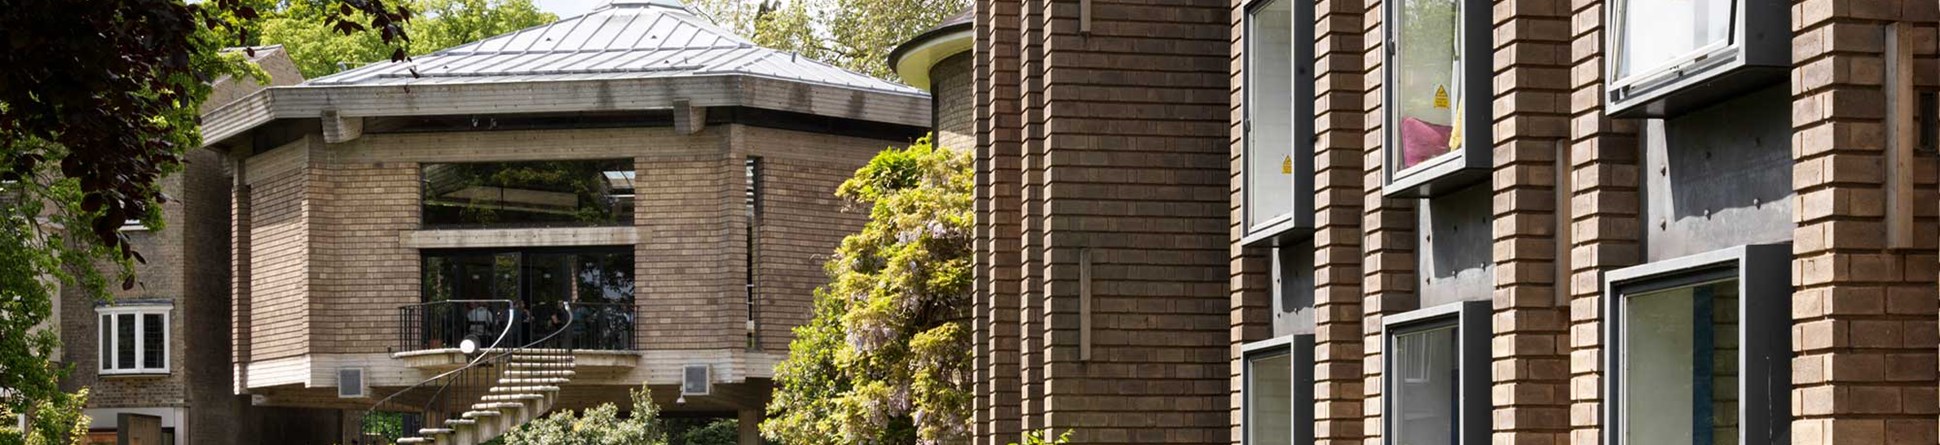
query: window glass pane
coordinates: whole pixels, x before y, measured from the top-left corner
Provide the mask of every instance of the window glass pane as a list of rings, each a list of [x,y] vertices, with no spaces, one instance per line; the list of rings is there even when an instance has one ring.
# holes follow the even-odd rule
[[[591,303],[618,303],[629,304],[633,303],[634,273],[633,269],[634,259],[631,252],[612,252],[580,254],[580,268],[577,272],[579,277],[579,300]]]
[[[136,323],[134,314],[117,314],[116,332],[117,352],[115,369],[126,369],[135,367],[136,345]]]
[[[1631,443],[1707,445],[1734,443],[1737,436],[1737,358],[1738,354],[1737,285],[1735,280],[1624,297],[1622,375],[1624,436]]]
[[[632,224],[635,173],[630,159],[611,160],[433,164],[425,164],[422,171],[424,186],[423,216],[426,226],[527,226],[578,226]]]
[[[100,357],[100,369],[115,369],[113,362],[113,350],[115,335],[113,329],[112,316],[106,314],[99,316],[100,328],[100,335],[98,336]]]
[[[1391,352],[1393,388],[1391,406],[1394,413],[1391,418],[1395,423],[1392,428],[1396,444],[1456,444],[1458,412],[1457,382],[1459,375],[1458,363],[1457,327],[1449,326],[1396,334],[1393,342],[1395,350]]]
[[[1621,78],[1662,68],[1694,53],[1699,49],[1710,45],[1727,43],[1730,38],[1734,10],[1732,0],[1624,0],[1619,2],[1622,38],[1617,64],[1617,78]]]
[[[1291,0],[1274,0],[1249,12],[1248,28],[1246,36],[1246,108],[1248,127],[1246,138],[1246,216],[1250,228],[1290,213],[1293,187],[1292,92],[1293,56]]]
[[[142,314],[143,322],[141,327],[142,334],[144,338],[142,356],[142,368],[158,369],[164,367],[165,361],[166,336],[164,314]]]
[[[1293,422],[1293,393],[1291,372],[1292,363],[1291,354],[1282,353],[1249,359],[1247,363],[1247,378],[1244,389],[1246,394],[1245,443],[1252,445],[1288,445],[1292,444]]]
[[[1398,53],[1390,69],[1397,84],[1392,90],[1395,121],[1400,136],[1394,140],[1400,150],[1388,149],[1398,171],[1451,152],[1462,147],[1460,114],[1467,104],[1463,103],[1465,85],[1460,75],[1462,58],[1458,40],[1460,9],[1457,0],[1399,0],[1399,11],[1394,15]]]

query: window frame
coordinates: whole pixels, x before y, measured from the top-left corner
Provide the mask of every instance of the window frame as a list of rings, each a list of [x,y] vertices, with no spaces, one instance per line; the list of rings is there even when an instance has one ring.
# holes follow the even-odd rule
[[[1738,429],[1737,443],[1781,443],[1788,436],[1787,427],[1790,423],[1791,301],[1791,244],[1744,245],[1610,271],[1605,277],[1602,302],[1603,344],[1600,363],[1604,370],[1601,407],[1605,444],[1625,445],[1626,426],[1621,411],[1627,397],[1623,390],[1625,348],[1623,344],[1625,319],[1624,304],[1626,297],[1714,282],[1723,277],[1736,279],[1738,284]]]
[[[417,225],[419,230],[530,229],[545,229],[623,227],[636,225],[639,211],[639,180],[640,160],[632,157],[589,157],[585,158],[553,159],[477,160],[466,160],[443,162],[421,162],[416,165],[417,185]],[[606,180],[604,173],[617,172],[634,175],[627,180],[634,188],[617,190],[631,190],[631,193],[611,195],[615,206],[619,205],[618,198],[632,201],[624,215],[614,215],[615,221],[590,223],[550,221],[544,222],[506,222],[484,223],[472,222],[434,223],[431,208],[433,204],[430,171],[432,166],[447,165],[470,165],[493,164],[500,165],[558,163],[613,163],[615,167],[626,166],[625,170],[603,170],[601,179]],[[501,188],[505,186],[489,186]]]
[[[115,360],[98,360],[96,368],[98,374],[104,376],[119,376],[123,375],[146,376],[171,374],[173,348],[171,342],[174,336],[172,330],[172,304],[129,304],[96,307],[97,356],[104,354]],[[149,315],[159,315],[162,322],[161,367],[143,367],[147,357],[145,326]],[[115,336],[119,331],[121,315],[133,315],[135,325],[133,367],[109,367],[118,364],[122,345]]]
[[[1313,229],[1315,110],[1315,59],[1312,47],[1298,42],[1314,42],[1314,8],[1297,0],[1247,0],[1242,7],[1242,52],[1241,151],[1239,183],[1242,192],[1240,216],[1243,234],[1241,243],[1245,245],[1267,245],[1280,238],[1310,234]],[[1290,188],[1291,202],[1286,213],[1255,223],[1252,213],[1253,191],[1250,187],[1253,171],[1250,167],[1253,153],[1253,110],[1250,104],[1257,100],[1253,93],[1255,52],[1251,47],[1255,26],[1254,15],[1276,1],[1289,2],[1292,43],[1284,56],[1291,58],[1289,97],[1283,98],[1291,103],[1289,123],[1290,155],[1293,161]]]
[[[1490,340],[1492,336],[1490,301],[1462,301],[1386,316],[1382,320],[1382,401],[1381,414],[1383,443],[1392,444],[1399,419],[1395,418],[1399,410],[1394,406],[1396,389],[1394,349],[1396,335],[1452,326],[1456,326],[1458,372],[1456,386],[1457,391],[1455,428],[1458,441],[1455,445],[1482,445],[1489,444],[1491,413]]]
[[[1463,147],[1451,154],[1444,154],[1405,168],[1396,168],[1396,151],[1401,148],[1399,131],[1401,118],[1396,97],[1397,69],[1382,69],[1381,89],[1383,134],[1381,154],[1382,194],[1388,197],[1432,197],[1461,190],[1467,186],[1488,178],[1493,156],[1493,40],[1492,4],[1486,0],[1449,0],[1457,3],[1459,19],[1456,32],[1462,59],[1460,73],[1464,82],[1462,102],[1472,105],[1462,108]],[[1400,0],[1382,3],[1383,67],[1394,67],[1400,55],[1397,27],[1389,25],[1399,23]]]
[[[1253,360],[1281,354],[1289,355],[1291,365],[1292,413],[1290,443],[1297,444],[1311,443],[1314,438],[1314,334],[1294,334],[1258,341],[1241,345],[1241,411],[1239,416],[1241,440],[1242,445],[1253,444],[1251,434],[1252,430],[1244,424],[1250,417],[1251,404],[1250,389]]]
[[[1623,44],[1626,22],[1622,19],[1629,0],[1616,0],[1606,7],[1604,19],[1610,26],[1603,42],[1612,62],[1604,63],[1604,96],[1607,114],[1613,117],[1672,117],[1725,100],[1785,79],[1790,70],[1790,4],[1773,0],[1733,0],[1729,39],[1725,42],[1706,45],[1654,67],[1619,78],[1617,60],[1621,60],[1627,49]]]

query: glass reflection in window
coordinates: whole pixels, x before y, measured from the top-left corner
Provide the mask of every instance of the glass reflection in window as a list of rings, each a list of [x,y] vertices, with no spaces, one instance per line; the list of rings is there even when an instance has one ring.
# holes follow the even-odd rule
[[[1718,282],[1624,297],[1622,376],[1624,437],[1630,444],[1698,445],[1731,444],[1737,439],[1738,389],[1738,353],[1737,280]]]
[[[423,166],[423,218],[426,226],[459,227],[487,227],[498,226],[521,227],[617,225],[632,224],[635,173],[630,159],[602,160],[427,164]]]
[[[1459,150],[1463,145],[1461,116],[1464,106],[1464,80],[1461,75],[1462,54],[1459,47],[1460,16],[1462,12],[1458,0],[1397,0],[1400,8],[1394,16],[1398,54],[1394,59],[1391,78],[1397,83],[1392,91],[1395,120],[1389,124],[1396,126],[1400,137],[1393,142],[1401,146],[1399,150],[1389,149],[1398,171]]]
[[[1394,334],[1391,366],[1393,392],[1390,409],[1399,416],[1393,417],[1393,443],[1401,445],[1450,444],[1459,443],[1457,426],[1459,421],[1457,382],[1459,378],[1457,327],[1451,325]]]
[[[1292,445],[1293,425],[1292,357],[1290,353],[1282,352],[1269,355],[1249,358],[1246,363],[1245,403],[1245,443],[1251,445]]]
[[[1733,0],[1620,0],[1615,4],[1619,11],[1621,39],[1616,57],[1616,78],[1622,79],[1668,67],[1689,58],[1729,43],[1734,13]]]
[[[1292,210],[1293,176],[1293,72],[1293,38],[1291,0],[1270,0],[1248,12],[1246,43],[1246,95],[1246,216],[1249,230],[1285,216]]]

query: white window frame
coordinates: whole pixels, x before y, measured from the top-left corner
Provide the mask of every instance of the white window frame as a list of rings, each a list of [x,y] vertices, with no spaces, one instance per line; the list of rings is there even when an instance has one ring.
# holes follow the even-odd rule
[[[1314,385],[1314,334],[1295,334],[1245,344],[1241,346],[1241,399],[1240,431],[1242,445],[1250,445],[1256,443],[1250,435],[1253,431],[1244,424],[1251,417],[1252,401],[1250,385],[1253,359],[1283,354],[1288,356],[1292,367],[1291,372],[1292,413],[1290,439],[1293,444],[1313,443],[1315,418],[1313,393]]]
[[[1626,54],[1623,39],[1626,33],[1624,15],[1628,0],[1614,0],[1606,6],[1605,47],[1609,53],[1604,67],[1606,110],[1612,117],[1671,117],[1738,96],[1742,93],[1784,80],[1791,68],[1790,2],[1775,0],[1732,0],[1732,16],[1727,39],[1704,46],[1653,67],[1640,67],[1627,76],[1618,77],[1619,62]]]
[[[164,375],[170,373],[172,362],[172,305],[118,305],[97,308],[96,327],[99,351],[97,357],[104,351],[110,359],[118,359],[121,346],[115,337],[119,330],[122,315],[133,315],[135,326],[133,367],[111,367],[110,360],[100,360],[97,367],[99,375]],[[147,315],[161,315],[163,342],[161,346],[161,366],[157,368],[142,367],[146,357],[146,338],[144,334]]]
[[[1433,197],[1462,190],[1471,185],[1489,178],[1493,154],[1493,31],[1493,3],[1488,0],[1450,0],[1457,4],[1459,16],[1456,37],[1461,59],[1459,73],[1463,81],[1459,100],[1466,103],[1461,115],[1462,148],[1452,154],[1444,154],[1405,168],[1397,168],[1397,151],[1402,150],[1400,130],[1402,119],[1395,86],[1399,85],[1397,69],[1382,69],[1383,146],[1381,150],[1382,194],[1388,197]],[[1383,67],[1398,66],[1400,35],[1393,24],[1402,23],[1399,17],[1402,1],[1383,2]]]
[[[1490,340],[1492,336],[1491,301],[1463,301],[1386,316],[1382,320],[1382,365],[1383,378],[1381,418],[1383,443],[1394,445],[1395,429],[1401,422],[1396,416],[1401,412],[1394,404],[1399,372],[1393,359],[1396,335],[1451,326],[1456,326],[1457,360],[1458,366],[1455,427],[1458,440],[1454,445],[1482,445],[1490,443],[1491,401]]]
[[[1256,56],[1264,55],[1251,48],[1251,40],[1244,40],[1242,87],[1244,95],[1241,104],[1242,146],[1241,151],[1240,186],[1243,194],[1241,215],[1244,233],[1242,245],[1266,245],[1276,238],[1309,234],[1313,230],[1314,159],[1314,107],[1315,91],[1314,58],[1312,46],[1298,43],[1314,41],[1315,20],[1312,5],[1298,0],[1247,0],[1242,9],[1242,39],[1250,39],[1255,29],[1254,14],[1276,1],[1290,2],[1291,44],[1288,51],[1278,55],[1291,59],[1289,97],[1264,99],[1256,96],[1250,86],[1255,83],[1253,64]],[[1253,202],[1251,185],[1254,126],[1268,123],[1254,121],[1250,103],[1262,100],[1287,101],[1290,105],[1288,122],[1280,122],[1288,127],[1292,171],[1289,195],[1291,199],[1286,213],[1255,221],[1251,207]]]
[[[1715,282],[1721,277],[1736,278],[1739,287],[1738,308],[1738,435],[1735,444],[1786,443],[1790,421],[1791,307],[1791,244],[1742,245],[1613,271],[1604,280],[1602,368],[1607,374],[1602,377],[1604,397],[1599,408],[1604,426],[1604,443],[1614,445],[1643,445],[1625,441],[1627,424],[1621,411],[1626,400],[1624,385],[1627,347],[1623,344],[1627,318],[1624,303],[1628,296]]]

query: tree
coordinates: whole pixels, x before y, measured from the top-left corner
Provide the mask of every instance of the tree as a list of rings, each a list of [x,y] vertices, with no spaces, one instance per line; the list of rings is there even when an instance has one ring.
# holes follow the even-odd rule
[[[87,426],[80,412],[87,394],[62,392],[57,384],[64,370],[54,365],[55,336],[39,326],[49,318],[57,286],[75,286],[99,298],[106,294],[107,281],[97,268],[102,263],[120,265],[121,286],[131,289],[136,283],[131,264],[142,260],[117,230],[129,219],[139,219],[154,229],[162,225],[154,206],[163,200],[157,180],[179,169],[185,151],[200,145],[198,117],[213,80],[224,75],[257,75],[238,54],[222,53],[225,42],[250,42],[258,0],[98,0],[94,1],[0,0],[0,88],[0,418],[28,417],[27,429],[18,428],[13,421],[0,422],[0,445],[65,443]],[[336,7],[317,18],[329,28],[347,34],[374,29],[380,40],[394,45],[408,40],[402,27],[412,13],[379,0],[330,0]]]
[[[793,52],[847,69],[884,79],[896,80],[896,76],[887,64],[888,55],[896,46],[970,6],[967,0],[765,0],[754,2],[745,0],[691,0],[690,6],[726,27],[762,46]]]
[[[293,0],[287,8],[271,13],[261,24],[261,45],[279,44],[284,46],[301,73],[308,79],[341,72],[341,67],[355,67],[387,60],[394,49],[379,36],[366,33],[345,35],[321,19],[332,5]],[[406,0],[405,6],[421,13],[405,27],[412,39],[404,49],[407,55],[416,56],[555,21],[558,16],[538,10],[531,0]]]
[[[667,445],[668,435],[658,416],[659,408],[651,399],[650,389],[644,387],[630,391],[632,409],[627,417],[622,418],[617,407],[609,402],[579,413],[561,411],[518,426],[500,438],[505,445]]]
[[[790,444],[854,443],[859,444],[951,443],[966,438],[970,412],[969,374],[970,344],[965,323],[971,283],[972,174],[967,153],[933,147],[927,137],[906,148],[884,150],[839,187],[837,194],[859,207],[868,207],[870,218],[860,232],[846,237],[825,266],[831,281],[816,291],[812,321],[796,330],[788,357],[776,368],[777,387],[761,430],[769,439]]]

